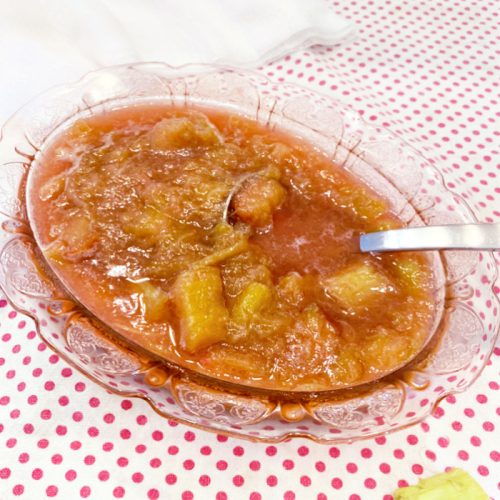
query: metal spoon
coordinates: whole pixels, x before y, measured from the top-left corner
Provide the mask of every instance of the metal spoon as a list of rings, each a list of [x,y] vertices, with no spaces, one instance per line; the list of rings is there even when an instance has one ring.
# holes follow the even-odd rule
[[[415,227],[375,232],[361,235],[360,240],[360,252],[375,252],[415,250],[461,249],[500,250],[500,223],[490,224],[481,224],[465,224]]]
[[[496,250],[500,250],[500,223],[490,224],[464,224],[414,227],[368,233],[360,236],[360,252],[376,252],[422,250],[458,249]],[[223,221],[230,223],[231,215],[231,207],[234,197],[248,179],[260,175],[251,173],[240,178],[230,191],[225,201],[222,216]]]

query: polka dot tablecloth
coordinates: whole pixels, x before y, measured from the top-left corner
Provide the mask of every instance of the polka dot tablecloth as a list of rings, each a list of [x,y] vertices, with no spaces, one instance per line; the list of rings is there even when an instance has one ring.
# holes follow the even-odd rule
[[[252,443],[197,430],[162,419],[142,400],[120,398],[105,391],[71,368],[41,342],[33,330],[33,323],[12,310],[5,300],[0,300],[0,500],[53,498],[72,499],[239,499],[390,499],[394,489],[457,465],[471,473],[493,498],[500,498],[500,409],[499,396],[500,344],[477,382],[464,393],[448,397],[424,423],[389,435],[351,444],[330,446],[299,440],[273,445]],[[293,55],[258,69],[276,80],[302,83],[337,97],[362,113],[366,119],[389,127],[434,161],[444,174],[448,187],[466,198],[483,222],[500,221],[500,168],[498,164],[498,79],[494,75],[498,44],[498,1],[355,1],[332,2],[335,12],[358,23],[358,39],[334,49],[319,47]]]

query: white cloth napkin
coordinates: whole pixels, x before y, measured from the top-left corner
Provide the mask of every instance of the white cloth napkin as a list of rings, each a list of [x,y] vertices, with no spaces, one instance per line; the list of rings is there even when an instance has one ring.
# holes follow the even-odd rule
[[[354,29],[352,24],[334,14],[325,0],[89,0],[81,1],[53,0],[0,0],[0,122],[31,96],[52,85],[76,79],[83,73],[100,66],[137,61],[163,61],[176,65],[194,62],[219,62],[236,65],[255,65],[276,58],[301,47],[319,44],[332,45],[340,42],[353,34]]]

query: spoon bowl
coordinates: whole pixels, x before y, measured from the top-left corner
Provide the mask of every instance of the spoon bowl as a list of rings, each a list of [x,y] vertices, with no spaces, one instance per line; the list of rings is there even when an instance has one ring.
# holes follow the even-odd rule
[[[360,235],[359,248],[362,253],[376,252],[399,251],[432,250],[459,249],[494,250],[500,249],[500,223],[492,224],[457,224],[430,226],[403,228],[391,230],[378,231]],[[249,174],[241,177],[228,194],[223,209],[222,220],[227,223],[232,223],[231,207],[235,196],[247,180],[260,174]]]

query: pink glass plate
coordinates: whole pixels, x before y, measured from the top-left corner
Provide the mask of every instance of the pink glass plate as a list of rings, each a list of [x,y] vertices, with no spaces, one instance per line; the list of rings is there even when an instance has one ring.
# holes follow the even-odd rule
[[[26,180],[39,152],[51,138],[76,118],[126,105],[161,101],[179,105],[193,104],[216,107],[239,113],[273,127],[284,128],[312,143],[389,199],[393,209],[409,225],[473,222],[475,216],[463,200],[445,187],[439,172],[401,139],[385,130],[368,124],[357,114],[331,98],[299,86],[273,82],[254,72],[219,66],[193,66],[173,67],[160,63],[146,63],[102,69],[89,74],[77,83],[53,89],[33,100],[11,118],[3,128],[0,143],[0,285],[15,308],[35,319],[40,336],[60,355],[102,386],[118,394],[143,398],[161,415],[201,428],[256,440],[279,441],[295,436],[307,437],[320,442],[347,441],[379,434],[410,425],[423,419],[444,396],[467,388],[480,373],[487,361],[499,331],[499,302],[493,290],[498,269],[490,252],[448,251],[433,255],[437,286],[442,293],[438,298],[442,313],[434,337],[424,351],[412,362],[392,375],[363,386],[320,394],[256,392],[242,387],[222,386],[213,381],[194,378],[187,372],[169,366],[90,321],[87,312],[51,277],[35,243],[26,214],[24,191]]]

